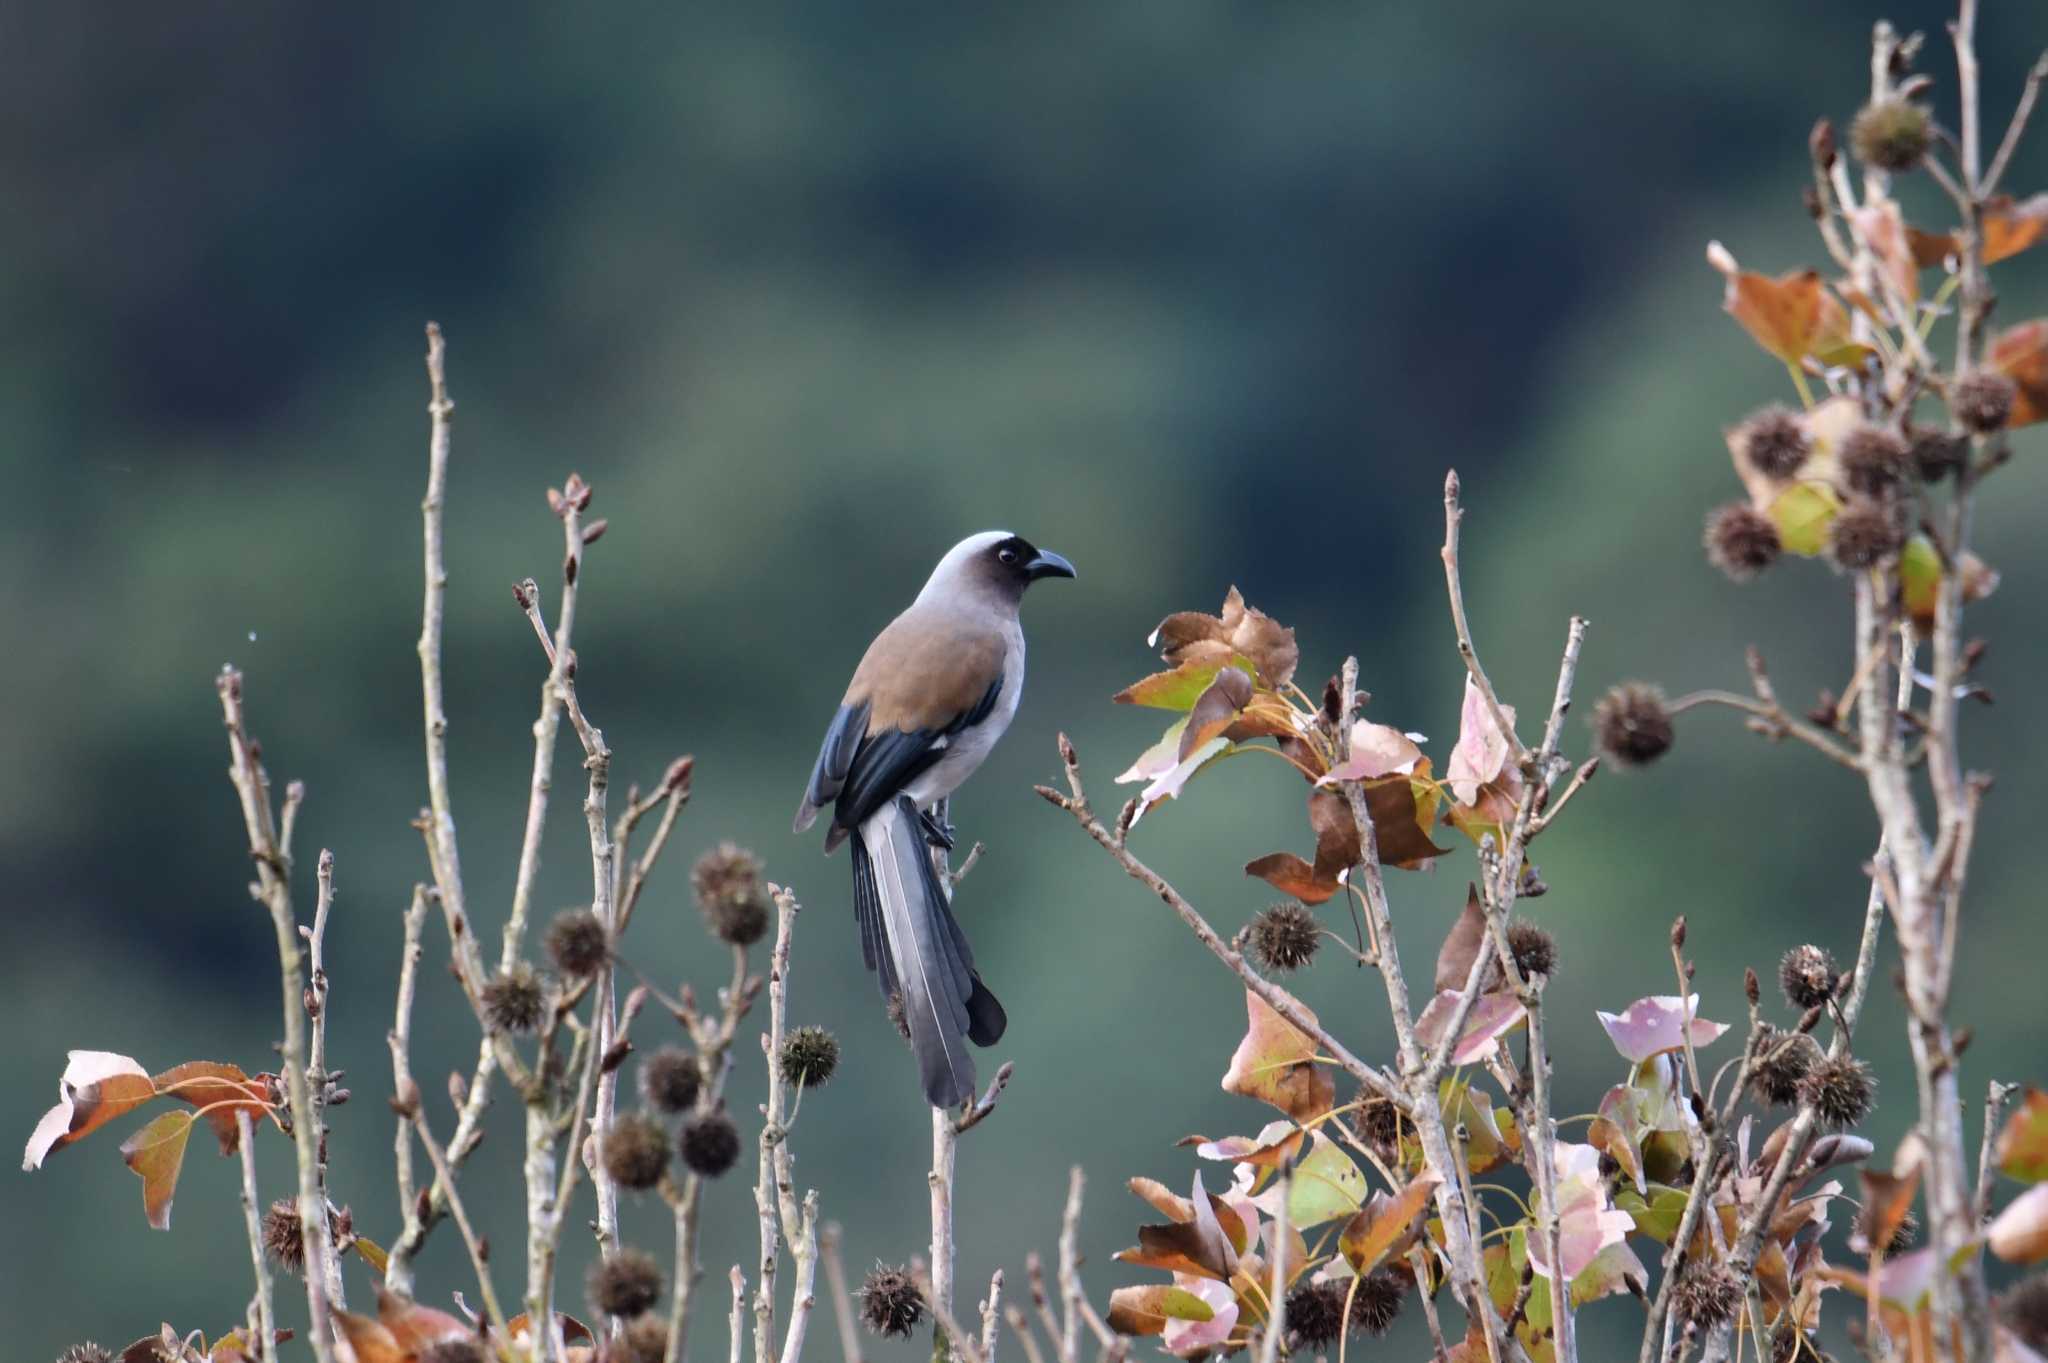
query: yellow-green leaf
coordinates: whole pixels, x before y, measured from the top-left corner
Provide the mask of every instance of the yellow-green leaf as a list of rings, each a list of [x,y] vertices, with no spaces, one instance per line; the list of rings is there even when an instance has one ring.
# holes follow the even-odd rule
[[[144,1206],[149,1225],[160,1230],[168,1229],[172,1201],[194,1119],[193,1113],[180,1110],[164,1113],[130,1137],[121,1147],[124,1160],[144,1181]]]
[[[1774,499],[1767,513],[1778,529],[1782,545],[1786,551],[1808,557],[1818,556],[1827,548],[1829,527],[1840,506],[1835,493],[1823,483],[1802,482],[1789,485]]]

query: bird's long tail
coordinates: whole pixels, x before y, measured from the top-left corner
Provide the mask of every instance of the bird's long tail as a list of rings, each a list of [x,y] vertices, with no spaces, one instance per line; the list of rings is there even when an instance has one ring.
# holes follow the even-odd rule
[[[974,970],[972,952],[941,887],[912,800],[901,795],[860,826],[853,847],[855,909],[866,965],[877,972],[884,997],[899,997],[928,1100],[937,1107],[957,1107],[975,1094],[975,1070],[965,1042],[987,1047],[999,1040],[1006,1026],[1005,1011]]]

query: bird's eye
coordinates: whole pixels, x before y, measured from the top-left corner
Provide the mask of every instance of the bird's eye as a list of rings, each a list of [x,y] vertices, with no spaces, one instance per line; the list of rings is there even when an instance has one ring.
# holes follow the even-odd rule
[[[1014,565],[1018,560],[1018,552],[1012,548],[1006,547],[998,550],[998,559],[1006,565]]]

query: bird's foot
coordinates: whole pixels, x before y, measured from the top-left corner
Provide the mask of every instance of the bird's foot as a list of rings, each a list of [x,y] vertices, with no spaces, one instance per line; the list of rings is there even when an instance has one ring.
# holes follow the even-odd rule
[[[943,820],[930,811],[922,811],[919,816],[923,832],[928,845],[948,851],[954,850],[956,830],[951,822]]]

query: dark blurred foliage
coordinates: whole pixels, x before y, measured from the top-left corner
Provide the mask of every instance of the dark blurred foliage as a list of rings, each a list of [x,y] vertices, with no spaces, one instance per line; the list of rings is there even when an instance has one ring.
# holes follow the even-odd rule
[[[0,18],[0,317],[9,719],[0,731],[8,1032],[2,1127],[25,1137],[73,1046],[265,1066],[278,1020],[271,938],[250,900],[210,674],[235,661],[273,772],[309,783],[303,843],[338,855],[332,1045],[358,1100],[336,1113],[334,1184],[373,1237],[394,1230],[385,1044],[402,906],[419,876],[418,512],[425,442],[421,323],[445,325],[458,419],[450,509],[449,711],[469,895],[488,927],[509,895],[542,663],[506,588],[559,554],[542,489],[579,469],[612,529],[591,554],[580,643],[583,699],[617,751],[620,782],[696,752],[699,789],[631,945],[652,978],[710,984],[720,965],[687,902],[685,860],[723,836],[745,840],[804,895],[794,1018],[840,1032],[842,1077],[807,1102],[795,1149],[860,1268],[920,1247],[927,1127],[909,1068],[857,963],[841,863],[785,831],[817,735],[860,648],[960,534],[1004,524],[1070,555],[1083,576],[1033,594],[1033,675],[1015,731],[955,812],[992,849],[962,895],[977,950],[1011,1010],[1016,1083],[961,1156],[962,1289],[1051,1241],[1067,1164],[1093,1176],[1084,1239],[1098,1291],[1142,1208],[1118,1186],[1134,1172],[1184,1181],[1186,1131],[1255,1130],[1264,1110],[1215,1087],[1241,1026],[1237,989],[1168,915],[1027,790],[1056,771],[1052,732],[1070,730],[1099,792],[1157,730],[1106,698],[1148,663],[1142,636],[1168,609],[1215,607],[1229,583],[1302,633],[1309,684],[1358,650],[1378,717],[1452,741],[1460,686],[1436,564],[1444,467],[1464,472],[1473,623],[1502,689],[1538,713],[1572,609],[1592,617],[1580,712],[1619,675],[1740,686],[1742,644],[1761,643],[1789,697],[1848,674],[1847,591],[1816,564],[1730,588],[1700,561],[1699,516],[1735,491],[1718,431],[1786,384],[1727,318],[1700,247],[1717,235],[1760,269],[1820,261],[1797,198],[1811,118],[1853,113],[1867,60],[1868,0],[1801,5],[1207,5],[1142,1],[1019,7],[682,6],[12,7]],[[1560,1113],[1584,1110],[1620,1074],[1590,1011],[1669,987],[1664,926],[1686,911],[1709,1016],[1740,1017],[1740,970],[1806,938],[1850,944],[1873,822],[1851,779],[1701,715],[1654,772],[1604,775],[1538,857],[1554,892],[1533,908],[1557,933]],[[194,1158],[168,1234],[144,1231],[135,1182],[103,1136],[9,1185],[0,1279],[11,1357],[50,1357],[68,1340],[238,1321],[248,1288],[230,1163]],[[1979,525],[2005,587],[1973,617],[1995,639],[1969,756],[1999,769],[1973,882],[1959,1018],[1978,1029],[1968,1079],[2040,1077],[2030,816],[2047,793],[2027,679],[2042,672],[2039,436],[2025,435]],[[1301,842],[1299,785],[1277,764],[1235,764],[1144,826],[1138,844],[1229,931],[1268,897],[1237,871],[1245,857]],[[432,1096],[475,1045],[433,946],[415,1064]],[[1364,1052],[1388,1045],[1378,984],[1326,959],[1301,989]],[[1425,961],[1461,901],[1467,854],[1394,886],[1406,950]],[[1993,5],[1981,38],[1993,128],[2045,34],[2023,6]],[[1912,1111],[1895,1010],[1881,994],[1858,1044],[1887,1078],[1873,1134],[1895,1140]],[[573,762],[561,764],[544,905],[588,894]],[[710,1197],[709,1265],[752,1257],[750,1202],[735,1176]],[[2044,310],[2039,257],[2001,268],[2005,320]],[[513,1187],[509,1102],[468,1182]],[[439,1293],[467,1274],[445,1229],[422,1266]],[[477,1195],[494,1244],[517,1244],[515,1200]],[[733,1107],[751,1119],[762,1068],[743,1043]],[[1594,1339],[1632,1338],[1633,1306],[1598,1311]],[[666,1215],[631,1207],[628,1234],[661,1249]],[[2009,180],[2024,193],[2048,176],[2038,141]],[[1941,9],[1920,3],[1894,20],[1940,33]]]

